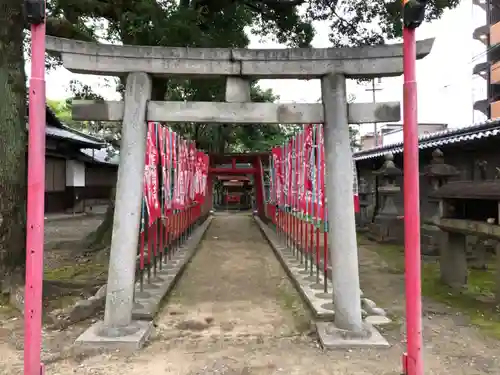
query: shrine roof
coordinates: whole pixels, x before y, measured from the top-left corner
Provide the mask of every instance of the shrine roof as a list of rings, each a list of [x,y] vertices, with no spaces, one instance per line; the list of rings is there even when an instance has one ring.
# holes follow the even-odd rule
[[[268,152],[262,152],[240,153],[228,153],[224,154],[220,153],[209,153],[210,161],[212,165],[216,164],[220,164],[231,163],[232,159],[235,158],[237,163],[249,163],[254,162],[256,158],[261,157],[262,161],[265,162],[269,159],[270,155],[270,151]]]
[[[106,142],[102,139],[84,133],[71,128],[63,123],[47,105],[46,108],[46,127],[45,129],[46,137],[67,142],[73,144],[77,147],[82,147],[94,149],[99,149],[106,146]],[[27,123],[27,130],[29,128]]]
[[[455,128],[423,135],[419,136],[419,150],[434,148],[446,146],[454,144],[469,142],[496,136],[500,135],[500,119],[490,120],[483,123],[468,126],[460,128]],[[384,155],[388,153],[398,154],[403,152],[403,142],[399,142],[394,144],[372,148],[354,153],[353,158],[357,161],[376,158]]]

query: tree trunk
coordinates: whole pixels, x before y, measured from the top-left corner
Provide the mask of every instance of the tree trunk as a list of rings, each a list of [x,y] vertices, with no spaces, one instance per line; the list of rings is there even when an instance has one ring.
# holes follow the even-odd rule
[[[13,276],[18,276],[22,280],[25,262],[26,177],[26,152],[27,148],[26,119],[26,94],[23,49],[23,29],[24,25],[23,8],[23,2],[18,0],[1,0],[0,5],[0,138],[1,142],[0,151],[0,283],[4,292],[9,285]]]
[[[115,193],[114,189],[113,189],[108,207],[105,214],[103,221],[96,230],[87,237],[85,246],[92,250],[100,250],[106,248],[108,248],[111,244],[112,231],[114,218],[114,201]]]
[[[96,231],[90,234],[85,245],[91,249],[100,250],[98,249],[108,248],[111,244],[115,203],[114,201],[116,192],[113,188],[111,199],[103,221],[96,230]],[[153,81],[152,96],[152,100],[156,100],[160,101],[165,100],[166,90],[167,88],[165,80],[155,79]],[[122,39],[127,43],[133,44],[131,40],[127,40],[123,35]]]

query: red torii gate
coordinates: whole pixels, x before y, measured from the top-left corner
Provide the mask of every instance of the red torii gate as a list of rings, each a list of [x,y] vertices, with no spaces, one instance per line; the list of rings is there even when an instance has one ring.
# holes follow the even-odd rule
[[[208,180],[210,184],[208,192],[209,198],[213,197],[213,180],[215,176],[224,175],[243,175],[249,174],[253,175],[255,188],[257,210],[259,217],[264,218],[266,214],[265,210],[264,193],[264,176],[263,163],[269,163],[270,157],[270,153],[264,152],[258,153],[231,153],[223,154],[213,153],[209,154],[210,159],[209,176]],[[252,167],[238,168],[237,164],[241,164],[242,163],[250,164]],[[220,165],[230,165],[230,167],[220,167]]]

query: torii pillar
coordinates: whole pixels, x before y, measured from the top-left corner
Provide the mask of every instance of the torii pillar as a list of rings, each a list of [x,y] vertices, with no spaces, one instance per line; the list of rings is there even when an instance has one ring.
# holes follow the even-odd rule
[[[349,126],[347,122],[346,77],[341,74],[331,74],[325,76],[321,79],[322,99],[325,113],[324,132],[326,171],[325,188],[328,202],[327,207],[330,220],[329,226],[328,240],[332,271],[333,302],[335,307],[335,326],[340,329],[357,333],[362,333],[364,329],[361,312],[357,241],[356,234],[354,204],[352,189],[353,184],[352,161],[352,153],[350,143]]]

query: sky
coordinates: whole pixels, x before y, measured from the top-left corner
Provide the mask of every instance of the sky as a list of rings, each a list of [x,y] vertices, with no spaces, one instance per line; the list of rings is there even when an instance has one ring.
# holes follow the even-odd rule
[[[472,77],[472,69],[474,65],[485,60],[485,45],[472,39],[473,29],[485,23],[485,13],[481,8],[472,5],[472,0],[463,0],[457,9],[446,12],[441,19],[429,24],[422,25],[417,31],[417,40],[433,37],[437,38],[430,55],[417,63],[418,97],[419,105],[418,114],[420,123],[447,123],[450,128],[461,127],[484,121],[486,117],[472,109],[473,101],[486,98],[486,83],[482,77]],[[47,98],[59,100],[70,96],[67,90],[70,80],[77,79],[89,85],[108,100],[119,98],[113,88],[106,85],[105,77],[74,74],[61,67],[47,74]],[[260,80],[260,86],[266,89],[271,88],[280,98],[279,102],[316,103],[321,96],[319,80]],[[376,101],[402,101],[402,77],[385,78],[376,86],[382,89],[376,93]],[[371,88],[371,84],[360,85],[353,81],[348,81],[348,93],[354,94],[356,102],[372,102],[372,93],[365,90]],[[312,44],[318,48],[330,47],[328,39],[328,27],[326,23],[319,22],[315,24],[316,36]],[[285,46],[251,36],[250,48],[285,48]],[[368,124],[361,128],[361,133],[365,133],[374,127]]]

